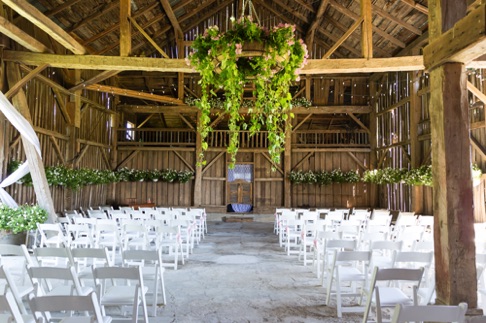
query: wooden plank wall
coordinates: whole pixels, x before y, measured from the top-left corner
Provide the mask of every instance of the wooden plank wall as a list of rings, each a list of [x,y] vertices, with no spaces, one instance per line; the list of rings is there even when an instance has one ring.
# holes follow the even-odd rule
[[[69,126],[64,118],[58,105],[57,99],[67,102],[70,98],[64,95],[59,99],[49,86],[37,79],[33,79],[24,87],[27,97],[33,124],[39,138],[43,160],[45,166],[54,166],[64,164],[69,165],[74,161],[69,159],[69,135],[74,135],[76,139],[83,139],[105,145],[108,152],[111,141],[111,131],[109,125],[110,115],[89,106],[85,108],[81,115],[81,127],[70,134]],[[77,209],[106,204],[107,188],[102,185],[84,187],[76,191],[60,187],[51,187],[51,193],[56,211],[60,213],[67,209]],[[3,174],[5,174],[8,162],[13,159],[25,162],[25,156],[18,132],[9,122],[5,121],[4,125],[6,134],[4,143],[4,147],[8,147],[2,167]],[[90,146],[84,155],[74,167],[106,169],[107,165],[103,159],[98,147]],[[6,189],[14,197],[18,203],[36,203],[35,193],[32,187],[19,184],[15,184]],[[94,92],[86,95],[94,102],[109,104],[106,95]],[[55,80],[59,74],[58,70],[47,68],[41,75]],[[82,145],[77,144],[76,153],[80,152]],[[59,148],[61,155],[56,151],[54,141]],[[83,75],[86,80],[90,76]],[[96,73],[94,70],[89,73]]]
[[[269,157],[267,152],[254,153],[255,166],[254,171],[255,171],[254,190],[254,206],[256,210],[260,210],[263,212],[274,211],[276,207],[281,207],[284,203],[283,196],[284,198],[283,185],[284,175],[280,166],[276,171],[272,171],[272,165],[268,159]]]
[[[377,90],[375,101],[376,102],[377,122],[377,146],[378,168],[403,168],[410,169],[411,165],[409,157],[411,153],[410,140],[410,109],[411,81],[409,73],[401,72],[384,74],[375,86]],[[404,184],[388,184],[379,186],[379,201],[380,207],[387,208],[392,210],[409,211],[411,206],[411,187]]]
[[[126,205],[130,203],[145,203],[149,200],[157,205],[172,206],[192,206],[193,182],[192,180],[187,183],[142,182],[123,182],[115,184],[115,196],[113,201],[108,201],[109,204],[118,205]],[[186,164],[195,165],[194,155],[194,151],[178,151],[175,147],[174,151],[138,151],[137,156],[122,166],[133,169],[148,170],[155,170],[172,169],[177,171],[190,170]],[[133,151],[119,151],[119,160],[123,160]],[[203,191],[211,191],[211,189],[207,189]]]
[[[323,186],[305,184],[300,184],[292,185],[292,207],[330,208],[370,207],[370,199],[368,189],[369,185],[364,183],[359,183],[355,184],[345,183],[342,184],[335,183]],[[357,163],[348,153],[338,152],[315,153],[305,161],[301,162],[308,154],[308,152],[292,153],[292,170],[296,171],[301,170],[305,172],[310,171],[331,171],[336,169],[340,169],[345,172],[353,170],[358,172],[361,176],[363,171]],[[369,163],[369,153],[353,153],[364,165]],[[296,169],[295,165],[299,165]]]

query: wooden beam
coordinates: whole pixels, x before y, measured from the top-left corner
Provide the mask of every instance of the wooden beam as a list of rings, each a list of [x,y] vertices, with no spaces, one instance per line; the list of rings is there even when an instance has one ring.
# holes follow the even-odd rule
[[[35,77],[52,88],[55,88],[59,90],[63,93],[67,95],[71,95],[72,93],[57,83],[41,74],[37,74]],[[110,114],[116,114],[116,112],[111,110],[109,110],[104,106],[103,106],[98,103],[87,98],[82,96],[81,101],[86,103],[95,108],[103,112]],[[25,71],[29,73],[32,71],[30,68],[24,65],[20,65],[20,68]]]
[[[385,18],[406,29],[415,34],[420,36],[424,32],[418,28],[410,24],[405,22],[401,19],[397,18],[396,16],[391,14],[387,11],[375,5],[373,5],[373,11],[384,18]]]
[[[361,34],[361,46],[362,56],[367,59],[373,58],[373,42],[372,33],[373,29],[372,16],[372,9],[371,0],[360,0],[361,12],[362,23]]]
[[[208,163],[206,165],[202,171],[201,174],[202,176],[219,158],[225,155],[226,151],[222,151],[217,155]]]
[[[370,134],[370,130],[367,126],[362,123],[360,119],[359,119],[352,113],[348,113],[348,117],[349,116],[363,129],[369,134]]]
[[[41,65],[36,68],[30,72],[18,82],[15,85],[11,86],[5,95],[7,99],[8,99],[17,93],[19,89],[20,89],[28,82],[33,78],[43,71],[44,69],[48,67],[47,63],[46,65]]]
[[[160,0],[160,2],[173,28],[174,28],[175,36],[177,43],[179,44],[180,40],[181,42],[183,37],[183,32],[181,27],[168,0]]]
[[[400,1],[404,3],[411,7],[427,15],[429,14],[429,12],[428,8],[418,3],[413,0],[402,0]]]
[[[57,41],[67,49],[76,54],[85,54],[87,50],[71,36],[60,27],[25,0],[2,0],[3,3],[31,22]]]
[[[486,51],[486,4],[483,4],[456,23],[451,29],[437,37],[424,48],[424,62],[427,69],[430,70],[442,64],[449,62],[457,62],[466,64],[483,55]]]
[[[469,81],[467,81],[467,86],[468,90],[482,102],[486,105],[486,96],[482,91],[478,89]]]
[[[56,5],[53,9],[44,12],[44,15],[48,17],[55,15],[60,12],[76,4],[83,0],[68,0],[61,4]]]
[[[359,166],[364,170],[368,170],[368,166],[367,168],[366,166],[362,161],[358,159],[354,153],[348,151],[347,153],[358,165]]]
[[[86,85],[90,85],[101,82],[116,75],[120,73],[122,71],[111,70],[107,70],[109,71],[103,71],[88,80],[82,82],[69,89],[70,92],[74,92],[80,90],[82,90]]]
[[[400,101],[389,106],[384,110],[383,110],[376,114],[378,116],[388,113],[410,102],[410,98],[408,97],[404,97],[404,98],[400,100]]]
[[[130,21],[129,19],[131,16],[131,0],[120,0],[120,40],[119,44],[120,48],[120,56],[125,57],[130,56],[132,49],[131,45],[132,41]]]
[[[314,114],[310,113],[308,115],[304,117],[304,119],[299,122],[292,130],[295,132],[296,131],[313,115]]]
[[[474,148],[479,152],[482,157],[482,158],[486,158],[486,150],[480,142],[478,141],[471,135],[470,140],[471,143]]]
[[[302,158],[292,169],[292,171],[295,171],[299,167],[307,160],[311,157],[315,155],[315,153],[313,152],[308,152],[307,155]]]
[[[3,17],[0,16],[0,32],[24,47],[31,51],[36,52],[52,52],[52,50],[47,47],[36,39],[25,32],[19,28]]]
[[[109,86],[98,84],[93,84],[85,87],[86,90],[97,91],[114,94],[115,95],[119,95],[123,96],[132,97],[144,100],[148,100],[165,103],[176,104],[181,105],[185,103],[180,100],[176,98],[166,96],[156,95],[152,93],[148,93],[132,90]]]
[[[269,161],[272,165],[272,167],[273,167],[283,175],[284,175],[284,171],[272,160],[267,152],[261,152],[262,156]]]
[[[81,20],[67,29],[68,32],[72,34],[72,33],[86,24],[95,20],[115,9],[119,6],[120,2],[121,1],[113,1],[113,2],[105,4],[104,4],[102,8],[93,8],[93,12],[92,14],[85,17]]]
[[[51,135],[49,138],[53,146],[57,156],[63,166],[65,163],[65,159],[63,155],[55,137]]]
[[[138,154],[139,154],[140,150],[133,150],[121,163],[116,166],[116,169],[119,169],[125,165],[131,160]]]
[[[353,23],[339,40],[322,56],[322,59],[326,59],[330,57],[348,38],[361,24],[363,21],[363,17],[361,17]]]
[[[157,43],[153,40],[151,36],[146,33],[144,29],[138,24],[134,18],[130,17],[129,16],[129,20],[130,20],[132,24],[144,37],[162,56],[166,58],[170,58],[165,51],[160,48]]]
[[[73,123],[71,119],[70,115],[68,111],[65,103],[61,93],[58,89],[54,88],[52,88],[56,101],[63,117],[65,121],[68,125],[72,125]]]
[[[322,18],[329,4],[329,0],[324,0],[320,1],[319,7],[312,22],[311,23],[306,33],[305,42],[311,52],[313,47],[314,39],[315,32],[320,24],[321,24]]]
[[[380,28],[376,26],[372,25],[372,29],[379,35],[383,38],[389,41],[399,47],[404,48],[406,47],[406,44],[399,40],[395,38]],[[360,18],[361,17],[346,7],[342,5],[335,0],[330,0],[330,4],[337,10],[347,16],[354,20],[356,20]]]
[[[76,69],[99,70],[134,71],[182,72],[187,73],[195,73],[192,67],[188,66],[184,59],[172,59],[137,57],[125,57],[93,55],[61,55],[4,50],[3,59],[7,61],[12,61],[21,62],[27,65],[39,65],[48,64],[53,67]],[[424,69],[423,56],[404,56],[402,57],[381,58],[365,59],[361,58],[353,59],[330,59],[326,60],[316,59],[309,60],[307,65],[302,69],[301,74],[345,74],[389,72],[396,71],[411,71]]]
[[[347,113],[366,114],[371,112],[371,106],[313,106],[308,108],[300,107],[295,107],[291,109],[294,114],[324,114]],[[199,111],[197,107],[184,105],[171,106],[149,105],[119,105],[118,108],[129,113],[168,113],[172,112],[183,113],[195,113]],[[211,113],[219,114],[218,122],[225,117],[221,109],[211,109]],[[239,113],[244,114],[248,113],[248,108],[241,108]],[[212,128],[215,121],[214,120],[211,126]]]
[[[191,172],[194,172],[194,170],[193,166],[184,159],[178,152],[174,150],[173,153],[188,167]]]

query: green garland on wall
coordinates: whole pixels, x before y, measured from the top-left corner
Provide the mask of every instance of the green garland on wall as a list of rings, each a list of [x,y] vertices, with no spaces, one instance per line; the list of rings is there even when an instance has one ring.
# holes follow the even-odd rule
[[[45,172],[47,181],[50,186],[63,186],[75,190],[88,185],[99,185],[127,181],[133,182],[140,181],[151,181],[156,182],[158,181],[170,183],[185,183],[194,177],[194,173],[190,171],[179,171],[170,169],[160,170],[143,170],[124,168],[114,171],[82,168],[78,169],[74,169],[61,165],[57,166],[49,166],[45,167]],[[22,164],[17,161],[11,161],[7,167],[9,173],[14,171]],[[19,184],[32,185],[32,179],[29,173],[19,180]]]

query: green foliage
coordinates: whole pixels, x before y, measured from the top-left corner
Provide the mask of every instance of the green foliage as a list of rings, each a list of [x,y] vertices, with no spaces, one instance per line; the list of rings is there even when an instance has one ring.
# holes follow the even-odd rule
[[[203,142],[202,152],[198,158],[198,165],[205,164],[204,152],[208,147],[206,140],[208,135],[212,130],[210,126],[210,108],[217,107],[222,108],[229,117],[228,123],[230,139],[227,149],[231,159],[230,167],[234,166],[235,159],[239,146],[239,133],[241,129],[248,129],[252,135],[265,127],[268,132],[268,148],[271,159],[276,164],[280,164],[280,158],[285,140],[285,131],[289,129],[291,122],[286,122],[289,117],[292,108],[290,90],[290,84],[298,79],[299,72],[306,62],[307,54],[307,49],[302,40],[295,40],[295,27],[287,24],[282,24],[268,30],[252,21],[251,17],[241,17],[238,21],[232,20],[232,28],[221,34],[217,26],[209,27],[203,35],[199,35],[194,41],[192,46],[194,51],[190,54],[188,61],[201,75],[200,83],[203,90],[200,100],[194,102],[201,112],[198,127]],[[244,87],[246,82],[253,82],[255,86],[254,95],[256,99],[254,106],[249,107],[250,122],[246,122],[239,112],[242,102]],[[245,55],[242,50],[251,44],[259,44],[265,48],[263,54]],[[223,104],[215,104],[216,92],[219,88],[224,90],[224,97]]]
[[[14,233],[27,232],[25,231],[35,230],[37,227],[37,223],[43,223],[47,220],[48,216],[47,211],[36,205],[32,206],[30,205],[22,205],[17,208],[12,208],[4,204],[0,204],[0,229]]]
[[[332,183],[355,183],[360,181],[360,176],[356,171],[352,171],[344,172],[338,169],[327,172],[328,171],[316,171],[318,172],[309,171],[305,172],[301,171],[291,171],[289,174],[289,180],[294,184],[309,184],[328,185]]]
[[[424,165],[420,167],[415,169],[412,169],[406,173],[403,180],[406,184],[411,185],[418,186],[422,185],[429,186],[433,186],[432,179],[432,167],[429,165]]]

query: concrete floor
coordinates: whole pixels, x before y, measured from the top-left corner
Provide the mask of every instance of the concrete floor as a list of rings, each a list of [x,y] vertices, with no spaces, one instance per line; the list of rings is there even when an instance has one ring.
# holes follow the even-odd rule
[[[304,267],[295,255],[288,257],[278,243],[277,237],[273,232],[273,222],[242,222],[234,223],[222,222],[218,216],[213,216],[208,223],[208,234],[183,266],[176,271],[167,268],[165,275],[167,298],[168,304],[159,308],[157,317],[151,318],[150,322],[361,322],[362,314],[345,313],[343,319],[337,319],[333,299],[330,307],[324,305],[325,293],[311,266]]]

